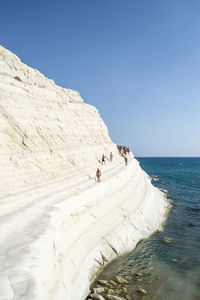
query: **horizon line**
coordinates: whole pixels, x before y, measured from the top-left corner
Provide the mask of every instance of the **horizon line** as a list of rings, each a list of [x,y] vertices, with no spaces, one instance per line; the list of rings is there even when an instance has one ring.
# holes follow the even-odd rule
[[[200,158],[200,156],[133,156],[136,158]]]

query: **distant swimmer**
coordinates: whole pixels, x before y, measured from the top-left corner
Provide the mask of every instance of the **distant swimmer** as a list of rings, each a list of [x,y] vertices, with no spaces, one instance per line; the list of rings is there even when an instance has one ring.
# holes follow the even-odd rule
[[[99,168],[97,168],[96,175],[98,183],[99,181],[100,183],[101,172]]]
[[[102,164],[105,164],[105,155],[103,153],[102,158]]]
[[[112,163],[113,156],[112,152],[110,152],[110,160]]]

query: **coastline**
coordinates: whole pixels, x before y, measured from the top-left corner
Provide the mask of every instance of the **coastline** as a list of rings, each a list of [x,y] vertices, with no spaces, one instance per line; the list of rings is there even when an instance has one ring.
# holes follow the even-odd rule
[[[18,261],[14,263],[10,256],[6,258],[8,267],[4,271],[4,281],[8,283],[4,288],[4,294],[0,291],[0,296],[10,299],[17,299],[17,291],[24,291],[23,298],[31,300],[35,299],[78,299],[83,300],[88,294],[90,284],[99,268],[119,254],[132,249],[136,246],[139,240],[146,238],[156,230],[160,229],[165,218],[168,207],[168,203],[164,194],[152,186],[148,176],[140,167],[138,162],[132,157],[128,166],[124,166],[124,160],[118,157],[115,163],[106,165],[103,169],[104,176],[101,183],[97,183],[93,179],[89,180],[87,174],[82,187],[79,183],[80,177],[84,178],[84,172],[72,181],[78,183],[72,196],[67,197],[70,188],[65,187],[60,195],[60,184],[57,182],[57,192],[52,182],[44,188],[46,194],[49,187],[54,188],[54,204],[45,204],[43,213],[37,216],[38,207],[32,205],[28,214],[24,211],[19,211],[25,219],[33,217],[30,225],[24,223],[25,229],[21,248],[18,247],[19,238],[12,242],[12,255],[18,257]],[[17,197],[21,199],[25,197],[24,192]],[[10,227],[15,226],[10,219]],[[93,170],[89,170],[92,178]],[[35,203],[39,205],[41,198]],[[77,191],[79,187],[85,189]],[[85,185],[86,180],[90,186]]]
[[[61,285],[54,290],[54,294],[45,298],[46,299],[71,299],[75,298],[80,300],[85,299],[89,292],[89,287],[96,274],[102,267],[120,254],[134,249],[139,241],[148,237],[157,230],[161,230],[169,208],[169,204],[165,194],[152,186],[148,176],[139,166],[137,161],[133,159],[128,168],[124,168],[119,175],[117,181],[126,185],[126,179],[129,183],[130,189],[124,196],[125,191],[118,188],[116,193],[113,195],[114,190],[111,187],[112,192],[111,197],[102,198],[95,200],[95,202],[89,204],[89,211],[82,209],[78,214],[78,227],[80,231],[74,243],[68,247],[70,250],[66,263],[63,267],[62,279],[65,283],[65,287]],[[116,180],[112,178],[107,178],[103,183],[105,190],[112,186],[116,189]],[[98,191],[103,187],[95,186]],[[130,182],[135,177],[131,185]],[[140,187],[144,184],[143,189]],[[153,204],[157,205],[156,209]],[[136,201],[133,206],[134,199]],[[86,226],[84,230],[83,224]],[[142,195],[141,190],[144,190]],[[71,230],[72,234],[72,228],[67,231]]]
[[[103,299],[109,299],[113,298],[120,299],[124,298],[120,298],[118,292],[115,295],[116,282],[110,281],[110,283],[106,280],[97,280],[99,277],[99,275],[107,265],[107,264],[116,259],[120,256],[125,254],[128,252],[133,251],[140,242],[148,238],[157,231],[162,231],[169,212],[171,209],[171,201],[167,197],[168,192],[159,188],[155,187],[151,184],[158,197],[160,191],[164,201],[166,201],[165,212],[162,216],[163,219],[159,221],[157,220],[157,226],[152,230],[152,226],[148,227],[150,219],[148,219],[152,213],[151,211],[146,220],[146,214],[150,207],[147,207],[147,203],[145,199],[143,205],[141,200],[141,205],[142,209],[138,208],[138,212],[136,212],[136,215],[141,216],[136,220],[131,221],[131,225],[137,229],[134,233],[134,240],[137,236],[137,242],[133,246],[129,248],[125,246],[123,250],[118,253],[103,265],[99,269],[96,273],[90,284],[91,286],[96,280],[96,288],[94,285],[88,294],[86,299],[98,299],[99,293],[102,297],[102,289],[105,294],[107,289],[107,296],[103,295]],[[120,276],[113,279],[121,284],[125,282],[127,284],[126,277],[130,280],[130,276],[125,276],[125,278]],[[141,169],[145,173],[144,175],[148,177],[149,181],[152,182],[152,178],[145,172]],[[158,212],[155,206],[154,217],[152,214],[152,219],[155,217]],[[145,289],[141,289],[141,293],[146,293]],[[141,220],[142,222],[140,229],[138,225]],[[125,231],[127,225],[123,224]],[[150,231],[146,234],[146,228]],[[155,201],[155,205],[158,204]],[[120,237],[122,239],[122,233]],[[102,276],[101,279],[105,279]],[[156,200],[156,198],[153,199]]]
[[[14,54],[0,46],[0,59],[2,68],[0,84],[1,94],[1,103],[0,112],[2,125],[0,129],[1,133],[1,184],[0,202],[1,210],[0,293],[0,299],[48,300],[52,299],[67,300],[83,300],[87,295],[91,281],[100,267],[121,253],[133,249],[140,240],[145,238],[160,228],[165,219],[168,206],[168,202],[164,194],[152,185],[148,175],[141,169],[138,162],[131,154],[128,158],[128,166],[124,165],[126,160],[119,155],[116,145],[111,141],[107,128],[95,107],[84,103],[78,92],[60,87],[39,72],[23,64]],[[103,153],[108,157],[112,150],[114,161],[101,165],[99,160]],[[96,168],[101,166],[102,178],[100,183],[95,181]]]

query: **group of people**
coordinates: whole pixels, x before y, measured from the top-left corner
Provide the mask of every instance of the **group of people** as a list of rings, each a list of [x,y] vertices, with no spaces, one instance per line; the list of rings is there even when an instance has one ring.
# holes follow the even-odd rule
[[[130,149],[124,146],[117,146],[119,153],[124,159],[125,163],[126,166],[128,163],[127,152],[129,154],[130,153]]]
[[[101,172],[99,168],[97,168],[96,175],[97,181],[100,182]],[[105,164],[105,159],[109,160],[108,159],[103,153],[101,161],[102,165]],[[110,152],[110,159],[109,157],[110,162],[112,162],[113,156],[112,152]]]
[[[123,156],[125,163],[126,167],[128,163],[127,152],[128,154],[130,153],[130,149],[124,146],[117,146],[118,150],[120,155]],[[114,153],[110,152],[109,160],[103,153],[101,161],[102,165],[106,163],[105,160],[106,159],[110,161],[111,163],[113,159],[113,154]],[[101,174],[101,172],[99,168],[97,168],[96,175],[97,181],[100,182]]]
[[[126,155],[128,153],[129,154],[130,153],[130,149],[128,147],[122,146],[117,145],[117,147],[120,155],[121,153],[121,155],[124,154]]]

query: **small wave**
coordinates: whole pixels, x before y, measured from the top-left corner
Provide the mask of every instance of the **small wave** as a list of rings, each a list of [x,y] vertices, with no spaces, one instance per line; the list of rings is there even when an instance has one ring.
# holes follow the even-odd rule
[[[158,181],[161,180],[157,177],[159,176],[151,176],[151,181]]]
[[[169,192],[165,189],[160,189],[163,193],[167,194]]]

